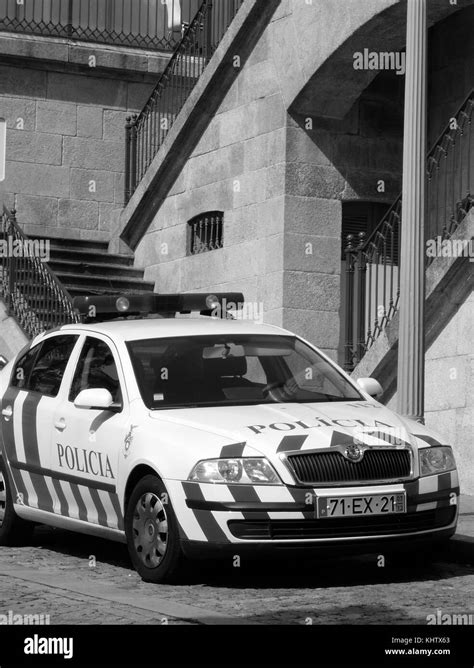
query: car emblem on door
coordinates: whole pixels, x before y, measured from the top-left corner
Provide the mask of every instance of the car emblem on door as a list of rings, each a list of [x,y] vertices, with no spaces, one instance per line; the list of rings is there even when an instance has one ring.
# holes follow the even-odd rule
[[[139,426],[137,425],[131,425],[130,431],[129,431],[124,440],[124,449],[123,454],[126,459],[128,457],[130,453],[130,449],[132,445],[133,439],[134,433],[133,435],[134,430]]]

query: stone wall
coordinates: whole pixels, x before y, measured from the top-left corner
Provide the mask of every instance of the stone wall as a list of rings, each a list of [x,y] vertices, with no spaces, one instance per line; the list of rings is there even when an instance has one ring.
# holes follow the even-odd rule
[[[455,449],[463,493],[474,494],[474,452],[472,435],[474,431],[474,351],[472,343],[472,333],[474,329],[474,295],[472,294],[459,308],[457,313],[427,352],[426,358],[425,391],[426,424],[444,436],[446,443],[452,444]]]
[[[67,52],[58,54],[57,49],[64,46],[51,40],[41,41],[29,36],[33,43],[30,49],[42,47],[42,58],[26,58],[22,53],[2,59],[0,66],[0,116],[7,120],[7,155],[6,178],[3,188],[7,205],[16,207],[19,224],[30,234],[49,234],[57,236],[109,240],[115,219],[122,209],[124,196],[125,122],[127,113],[141,109],[158,77],[158,72],[152,76],[143,72],[148,60],[132,63],[132,71],[124,53],[113,66],[90,68],[79,63],[60,63],[60,56],[68,59]],[[84,52],[77,60],[87,61],[87,54],[95,55],[99,65],[121,50],[90,45],[84,47]],[[1,36],[0,52],[10,52],[12,41],[17,49],[21,41],[10,36]]]
[[[341,300],[342,202],[355,200],[392,203],[401,190],[404,81],[394,73],[381,73],[363,92],[346,117],[340,121],[309,116],[295,115],[296,124],[287,128],[287,160],[285,234],[285,303],[284,326],[302,333],[341,362],[343,351],[340,345],[340,325],[344,318],[344,305]],[[313,129],[306,129],[309,121]]]
[[[159,292],[201,290],[242,290],[249,302],[264,302],[266,322],[282,323],[284,213],[285,209],[285,168],[287,115],[271,53],[273,39],[266,33],[248,60],[226,96],[161,207],[136,252],[136,265],[147,266],[146,280],[155,280]],[[191,257],[187,255],[187,222],[201,212],[220,210],[224,212],[224,249]]]
[[[20,327],[15,319],[7,314],[6,308],[3,300],[0,300],[0,354],[10,360],[27,344],[29,340]]]
[[[391,202],[401,189],[402,100],[399,77],[376,79],[344,118],[338,121],[313,117],[311,129],[307,129],[307,117],[287,113],[288,71],[283,62],[290,63],[295,44],[282,37],[293,32],[293,16],[286,1],[280,7],[232,86],[155,217],[136,254],[137,264],[147,267],[146,279],[155,281],[158,291],[215,290],[243,290],[248,301],[263,303],[266,321],[289,328],[310,340],[336,358],[339,345],[341,250],[341,201],[345,199],[367,199]],[[224,249],[192,257],[186,256],[187,222],[201,212],[224,210]],[[322,5],[318,3],[305,11],[321,13]],[[381,178],[386,184],[382,192],[377,188]]]
[[[453,446],[459,470],[462,494],[474,494],[474,453],[472,439],[474,428],[474,350],[472,344],[472,332],[474,328],[474,296],[471,292],[470,297],[459,306],[455,314],[426,353],[425,382],[425,424],[439,433],[445,443]],[[397,393],[386,403],[390,409],[397,411]]]
[[[426,386],[425,401],[427,425],[439,431],[445,438],[446,442],[454,445],[460,473],[462,489],[464,493],[474,494],[474,453],[472,445],[472,435],[474,428],[474,350],[472,333],[474,329],[474,295],[460,305],[458,311],[435,342],[427,352],[426,361]],[[430,33],[429,144],[433,144],[448,122],[474,87],[474,45],[472,39],[472,30],[474,26],[474,5],[455,14],[433,28]],[[465,166],[462,185],[466,186],[467,163]],[[459,180],[456,189],[460,192]]]

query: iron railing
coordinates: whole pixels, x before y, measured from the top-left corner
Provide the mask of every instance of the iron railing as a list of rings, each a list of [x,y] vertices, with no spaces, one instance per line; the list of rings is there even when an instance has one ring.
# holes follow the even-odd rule
[[[8,314],[15,318],[28,337],[33,337],[42,332],[64,324],[80,322],[79,317],[73,307],[71,297],[49,268],[45,262],[46,254],[42,257],[38,250],[40,240],[29,239],[21,230],[16,221],[15,212],[4,207],[1,217],[1,228],[2,252],[0,256],[0,294],[6,305]]]
[[[128,118],[126,128],[125,202],[128,202],[157,153],[174,122],[238,11],[245,0],[204,0],[197,13],[184,35],[141,113]]]
[[[192,22],[202,0],[25,0],[21,3],[16,0],[0,0],[0,30],[42,36],[49,36],[156,50],[174,50],[182,38],[184,29]]]
[[[402,198],[401,194],[369,238],[361,233],[357,239],[352,235],[348,236],[346,249],[345,370],[352,371],[390,322],[399,308],[400,292],[400,250],[402,215]],[[444,240],[452,236],[474,204],[473,160],[474,156],[472,124],[474,105],[474,90],[468,97],[446,127],[427,156],[428,202],[425,235],[427,240]],[[434,259],[427,254],[425,260],[427,267]]]

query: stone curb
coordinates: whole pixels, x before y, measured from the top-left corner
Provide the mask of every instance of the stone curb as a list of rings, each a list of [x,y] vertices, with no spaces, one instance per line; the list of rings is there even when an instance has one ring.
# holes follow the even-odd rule
[[[174,602],[169,599],[161,598],[155,594],[152,596],[138,592],[120,590],[114,585],[101,582],[85,582],[68,574],[54,573],[21,568],[16,568],[0,565],[0,577],[14,578],[65,592],[73,593],[113,603],[117,603],[155,613],[164,617],[170,617],[205,625],[250,625],[259,624],[239,617],[231,617],[221,613],[204,609],[196,606]]]

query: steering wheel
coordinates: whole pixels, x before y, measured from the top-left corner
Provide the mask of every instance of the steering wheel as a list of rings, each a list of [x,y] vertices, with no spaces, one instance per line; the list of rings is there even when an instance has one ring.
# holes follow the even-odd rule
[[[291,394],[286,387],[286,384],[279,382],[275,382],[267,384],[263,389],[262,393],[266,401],[270,400],[276,403],[281,403],[286,401],[290,398]]]

